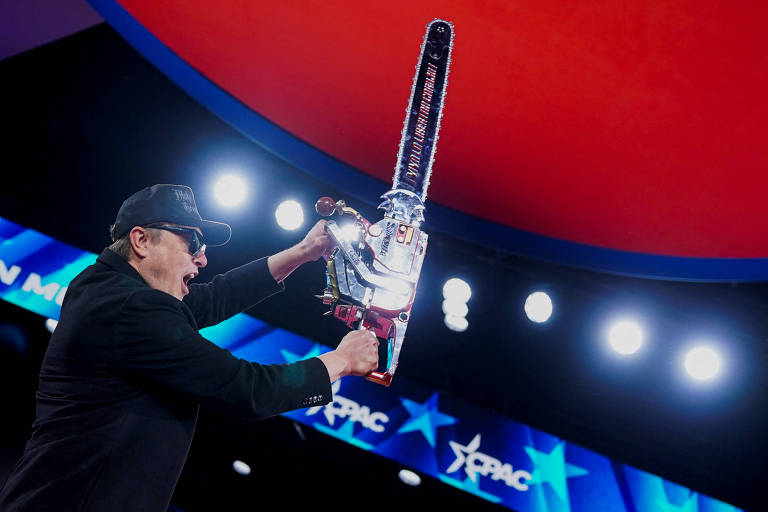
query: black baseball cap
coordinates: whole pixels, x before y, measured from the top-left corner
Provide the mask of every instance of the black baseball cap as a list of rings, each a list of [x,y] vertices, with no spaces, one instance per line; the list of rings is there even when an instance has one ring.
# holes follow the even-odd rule
[[[192,190],[189,186],[168,184],[157,184],[138,191],[125,200],[119,210],[114,225],[117,240],[129,232],[134,226],[145,226],[160,222],[165,222],[187,226],[192,226],[200,228],[207,246],[220,246],[226,244],[231,236],[231,228],[228,224],[202,219],[198,211]]]

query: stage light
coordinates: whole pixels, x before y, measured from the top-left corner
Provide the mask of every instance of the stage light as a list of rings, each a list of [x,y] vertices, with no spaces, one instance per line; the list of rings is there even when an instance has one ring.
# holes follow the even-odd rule
[[[466,303],[470,298],[472,293],[469,284],[463,280],[458,278],[451,278],[444,283],[443,290],[443,294],[444,298],[449,300]]]
[[[233,174],[228,174],[219,178],[214,187],[214,195],[221,205],[228,207],[233,207],[238,205],[244,200],[246,193],[246,188],[245,184],[241,178]]]
[[[275,212],[275,217],[277,222],[280,227],[286,230],[295,230],[302,226],[304,219],[303,209],[297,201],[291,200],[286,200],[279,204]]]
[[[239,460],[235,460],[232,464],[234,471],[242,475],[246,476],[251,473],[251,469],[248,464],[244,462]]]
[[[401,481],[407,485],[412,486],[417,486],[421,484],[421,479],[419,475],[412,471],[407,469],[401,469],[398,474]]]
[[[610,346],[618,353],[624,355],[629,355],[633,354],[639,350],[643,343],[643,333],[640,327],[635,323],[631,321],[621,321],[614,324],[611,328],[608,336]]]
[[[445,325],[451,330],[457,332],[464,332],[468,327],[468,320],[464,317],[452,315],[445,315],[444,320]]]
[[[47,330],[51,333],[53,333],[54,332],[56,327],[57,327],[58,321],[54,319],[50,318],[47,318],[45,322],[45,326]]]
[[[538,323],[546,322],[550,317],[553,311],[553,305],[551,299],[545,292],[539,291],[530,294],[527,298],[524,305],[524,309],[527,316],[531,321]]]
[[[686,354],[684,364],[688,375],[697,380],[702,381],[710,380],[714,378],[719,374],[721,365],[720,357],[716,351],[711,348],[704,346],[699,346],[692,349]]]
[[[442,308],[445,315],[444,322],[448,329],[458,332],[464,332],[468,326],[468,320],[465,318],[468,312],[468,307],[466,303],[470,298],[472,293],[469,284],[463,280],[458,278],[451,278],[444,283],[443,290],[444,302],[443,300]]]
[[[442,304],[442,310],[445,315],[450,315],[462,317],[466,316],[468,312],[468,307],[466,303],[454,300],[445,299]]]

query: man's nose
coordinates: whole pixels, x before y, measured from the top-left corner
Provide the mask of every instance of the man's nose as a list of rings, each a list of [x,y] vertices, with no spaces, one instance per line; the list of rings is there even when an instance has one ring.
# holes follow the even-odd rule
[[[194,257],[193,255],[193,263],[200,268],[204,268],[207,264],[207,258],[204,250],[200,250]]]

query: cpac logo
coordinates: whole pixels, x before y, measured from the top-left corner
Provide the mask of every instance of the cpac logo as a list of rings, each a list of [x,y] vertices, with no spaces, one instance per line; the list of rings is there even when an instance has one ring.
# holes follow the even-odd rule
[[[329,424],[333,427],[336,417],[349,419],[350,421],[362,424],[364,428],[368,429],[374,432],[380,433],[385,430],[384,423],[388,423],[389,419],[387,415],[381,412],[371,412],[368,406],[362,406],[352,400],[337,394],[340,388],[340,381],[336,381],[331,388],[334,395],[334,401],[324,406],[312,407],[307,410],[306,415],[311,416],[323,409],[323,413]]]
[[[520,491],[527,491],[530,487],[522,480],[529,481],[533,478],[529,472],[522,470],[514,471],[512,466],[486,454],[477,451],[481,442],[481,436],[479,432],[468,445],[464,446],[454,441],[449,441],[450,446],[456,456],[456,460],[447,468],[446,473],[453,473],[463,466],[466,474],[472,482],[477,482],[477,475],[490,476],[493,481],[503,480],[507,486],[512,487]]]

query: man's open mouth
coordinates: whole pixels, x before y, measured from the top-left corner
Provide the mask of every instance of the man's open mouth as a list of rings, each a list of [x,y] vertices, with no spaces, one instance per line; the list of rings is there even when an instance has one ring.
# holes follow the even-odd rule
[[[189,282],[197,276],[197,273],[189,273],[184,276],[183,279],[184,286],[188,288]]]

